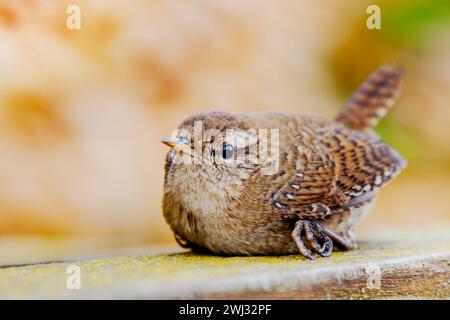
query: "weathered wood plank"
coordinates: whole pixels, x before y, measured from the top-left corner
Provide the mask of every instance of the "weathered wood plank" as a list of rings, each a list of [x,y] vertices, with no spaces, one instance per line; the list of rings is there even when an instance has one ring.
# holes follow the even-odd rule
[[[221,257],[183,253],[83,261],[71,263],[55,263],[17,267],[0,268],[0,299],[23,298],[112,298],[116,299],[143,298],[155,299],[192,298],[234,298],[341,299],[391,298],[428,298],[450,299],[450,232],[444,231],[416,235],[421,238],[407,238],[400,235],[387,237],[383,236],[361,242],[359,250],[337,253],[330,258],[324,258],[313,261],[307,260],[297,255],[280,257]],[[65,284],[69,275],[65,272],[70,265],[80,266],[81,278],[81,290],[69,290]]]

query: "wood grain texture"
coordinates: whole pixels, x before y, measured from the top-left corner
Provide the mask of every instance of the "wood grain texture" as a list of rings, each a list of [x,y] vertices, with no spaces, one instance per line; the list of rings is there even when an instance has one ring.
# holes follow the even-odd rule
[[[417,233],[412,237],[405,234],[383,235],[367,239],[359,244],[359,249],[347,252],[338,252],[330,258],[311,261],[297,255],[274,257],[229,257],[211,256],[188,253],[166,254],[60,263],[39,264],[20,267],[0,267],[0,299],[10,299],[59,298],[63,299],[78,298],[94,299],[99,298],[128,299],[136,298],[155,299],[215,298],[244,299],[374,299],[390,298],[450,299],[450,235],[447,229],[424,234]],[[81,268],[81,290],[69,290],[66,286],[67,277],[66,268],[74,263]],[[376,274],[379,269],[379,287],[372,275]]]

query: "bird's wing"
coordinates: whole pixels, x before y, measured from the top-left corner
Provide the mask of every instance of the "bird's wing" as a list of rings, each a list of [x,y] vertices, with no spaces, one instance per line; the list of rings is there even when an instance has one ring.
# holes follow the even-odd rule
[[[374,134],[370,134],[351,130],[344,128],[339,125],[332,125],[329,129],[319,132],[319,140],[325,145],[335,162],[336,168],[336,177],[335,186],[337,195],[344,201],[338,201],[337,205],[350,207],[358,203],[358,199],[363,199],[368,194],[381,187],[393,179],[405,166],[406,162],[399,153],[381,141],[379,137]]]
[[[316,129],[312,123],[305,123],[302,128],[302,132],[298,134],[290,146],[282,152],[285,171],[281,188],[272,195],[272,201],[275,212],[285,214],[298,214],[304,211],[306,205],[316,204],[331,196],[336,179],[336,163],[331,154],[323,144],[317,143]]]
[[[285,184],[273,196],[274,209],[280,213],[293,214],[313,204],[323,204],[333,210],[337,210],[355,206],[372,198],[375,190],[394,178],[405,165],[406,161],[394,150],[385,144],[376,136],[361,132],[350,130],[339,125],[332,124],[314,133],[306,143],[296,142],[291,151],[295,148],[295,169]]]

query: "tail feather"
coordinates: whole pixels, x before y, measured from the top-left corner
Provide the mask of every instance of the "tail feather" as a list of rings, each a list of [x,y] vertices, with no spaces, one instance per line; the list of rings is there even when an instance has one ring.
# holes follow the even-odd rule
[[[358,130],[362,131],[375,126],[378,122],[388,111],[394,104],[399,91],[400,83],[404,76],[404,70],[400,67],[387,64],[383,64],[370,75],[360,86],[347,103],[341,110],[335,118],[336,121],[349,128],[354,130]]]

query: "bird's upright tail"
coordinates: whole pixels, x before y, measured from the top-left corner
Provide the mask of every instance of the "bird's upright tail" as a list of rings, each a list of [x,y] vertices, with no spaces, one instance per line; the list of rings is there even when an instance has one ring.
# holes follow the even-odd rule
[[[360,86],[334,119],[336,121],[349,128],[355,130],[363,130],[374,127],[378,122],[394,104],[399,91],[399,87],[404,75],[404,70],[400,67],[387,64],[383,64],[370,75]]]

